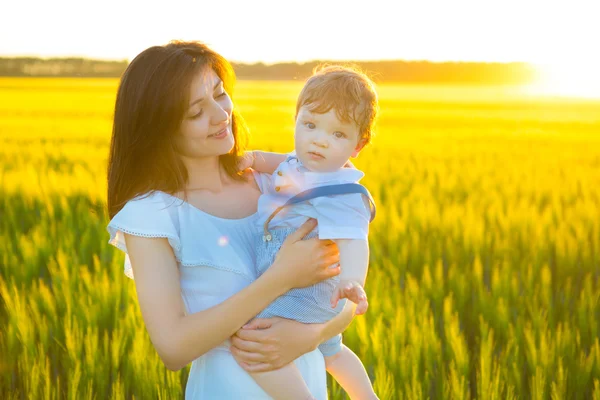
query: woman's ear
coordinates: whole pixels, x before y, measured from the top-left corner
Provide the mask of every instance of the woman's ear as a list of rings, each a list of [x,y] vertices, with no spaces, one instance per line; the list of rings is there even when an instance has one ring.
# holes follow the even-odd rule
[[[359,140],[357,145],[352,154],[352,157],[355,158],[359,155],[360,152],[364,147],[367,143],[367,140],[363,138]]]

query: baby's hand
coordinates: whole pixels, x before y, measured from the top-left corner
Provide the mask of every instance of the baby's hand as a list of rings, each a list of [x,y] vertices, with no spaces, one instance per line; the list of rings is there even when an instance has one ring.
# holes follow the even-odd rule
[[[247,169],[248,168],[253,168],[255,157],[255,155],[253,151],[247,151],[240,157],[239,161],[238,166],[241,171],[243,171]]]
[[[357,305],[355,313],[357,315],[363,314],[367,311],[368,305],[367,296],[361,284],[355,281],[343,280],[342,279],[336,287],[331,298],[331,304],[332,308],[336,307],[340,299],[345,298],[353,302]]]

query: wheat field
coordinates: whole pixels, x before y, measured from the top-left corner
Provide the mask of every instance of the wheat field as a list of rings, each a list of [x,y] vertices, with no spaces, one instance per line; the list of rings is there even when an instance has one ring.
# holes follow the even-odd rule
[[[381,115],[374,141],[354,163],[367,174],[363,181],[379,206],[370,234],[371,262],[366,288],[371,306],[365,316],[357,317],[343,339],[363,359],[380,399],[600,399],[600,100],[535,97],[520,88],[495,86],[439,86],[379,84]],[[188,371],[170,372],[162,365],[149,340],[136,301],[134,283],[123,275],[123,254],[107,244],[105,197],[107,156],[117,79],[18,79],[0,78],[0,397],[4,399],[182,399]],[[293,114],[301,82],[240,82],[233,98],[252,131],[250,148],[286,152],[293,149]],[[333,381],[329,389],[332,400],[346,398],[341,389]]]

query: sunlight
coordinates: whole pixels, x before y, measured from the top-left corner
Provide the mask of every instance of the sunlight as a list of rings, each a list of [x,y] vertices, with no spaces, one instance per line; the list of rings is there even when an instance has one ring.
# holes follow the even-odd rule
[[[536,65],[540,72],[538,81],[530,86],[527,91],[531,94],[542,95],[551,95],[571,97],[594,98],[600,98],[600,61],[567,61],[557,63]]]
[[[218,245],[222,247],[223,247],[228,245],[229,241],[228,237],[223,235],[224,236],[220,236],[218,240]]]

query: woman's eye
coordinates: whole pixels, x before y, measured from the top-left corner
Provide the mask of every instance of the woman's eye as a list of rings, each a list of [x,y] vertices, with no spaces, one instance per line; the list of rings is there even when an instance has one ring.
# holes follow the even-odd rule
[[[224,90],[223,92],[217,95],[216,98],[221,98],[225,96],[226,96],[226,92]]]
[[[337,138],[343,138],[347,136],[342,132],[337,131],[332,134]]]
[[[202,116],[203,111],[202,109],[196,114],[191,116],[190,118],[192,119],[196,119]]]
[[[310,129],[314,129],[316,127],[314,123],[310,122],[306,122],[305,125],[306,127]]]

